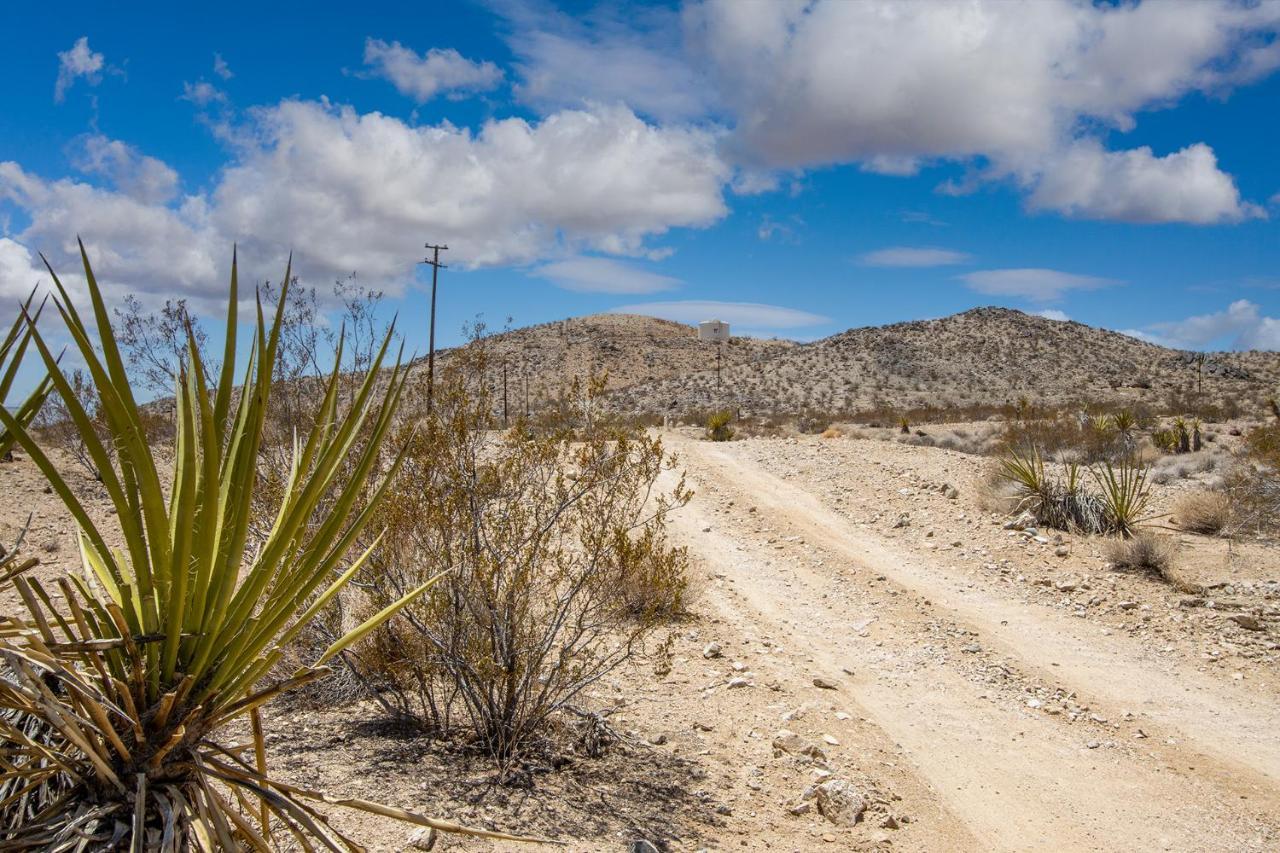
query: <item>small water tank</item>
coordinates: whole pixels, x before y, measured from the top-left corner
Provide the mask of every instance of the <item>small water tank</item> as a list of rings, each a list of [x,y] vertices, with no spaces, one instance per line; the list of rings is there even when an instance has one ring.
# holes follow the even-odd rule
[[[698,339],[702,341],[715,342],[720,342],[729,340],[730,336],[730,328],[728,323],[713,319],[700,322],[698,328]]]

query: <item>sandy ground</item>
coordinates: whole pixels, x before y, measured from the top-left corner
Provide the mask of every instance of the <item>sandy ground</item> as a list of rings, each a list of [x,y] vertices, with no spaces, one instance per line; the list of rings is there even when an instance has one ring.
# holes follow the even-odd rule
[[[673,537],[689,547],[699,591],[691,620],[674,626],[669,669],[654,658],[641,659],[598,686],[586,704],[615,709],[609,721],[628,739],[606,757],[535,774],[529,788],[496,788],[489,767],[410,734],[389,731],[365,703],[321,710],[280,707],[270,717],[272,763],[282,775],[340,794],[361,795],[467,823],[559,837],[570,850],[627,851],[640,838],[669,850],[1273,850],[1280,846],[1280,551],[1259,545],[1183,536],[1180,576],[1207,589],[1198,595],[1106,568],[1097,541],[1050,533],[1043,543],[1004,527],[975,502],[985,459],[945,450],[848,439],[760,439],[714,444],[674,431],[667,436],[698,495],[673,521]],[[0,467],[0,483],[9,499],[0,522],[4,534],[35,512],[27,543],[54,565],[74,556],[69,527],[25,460]],[[383,851],[408,849],[411,830],[333,811],[336,821]],[[831,780],[843,784],[866,809],[856,825],[839,825],[821,814],[832,809],[805,790]],[[494,850],[512,846],[447,839],[435,849]],[[1251,614],[1260,630],[1247,630],[1232,617]],[[1164,503],[1185,484],[1157,487]]]

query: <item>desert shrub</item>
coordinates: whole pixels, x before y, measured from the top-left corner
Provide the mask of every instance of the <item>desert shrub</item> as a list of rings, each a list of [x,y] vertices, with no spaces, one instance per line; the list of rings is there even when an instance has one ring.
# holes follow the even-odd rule
[[[729,441],[733,439],[735,432],[730,425],[733,419],[733,413],[728,410],[721,410],[710,414],[706,420],[706,436],[709,440],[718,442]]]
[[[1234,528],[1260,535],[1273,535],[1280,531],[1280,421],[1253,428],[1247,435],[1242,455],[1225,477],[1225,491],[1231,504]]]
[[[1065,530],[1077,530],[1089,533],[1114,533],[1126,537],[1132,535],[1136,523],[1142,518],[1150,498],[1146,465],[1132,456],[1115,463],[1107,461],[1085,468],[1075,463],[1062,463],[1052,470],[1047,467],[1044,456],[1036,446],[1023,449],[1010,448],[998,459],[996,473],[1007,483],[1016,501],[1014,510],[1030,510],[1040,525]],[[1096,487],[1094,492],[1085,487],[1083,472],[1088,472]]]
[[[1219,533],[1227,527],[1230,521],[1230,501],[1225,494],[1217,492],[1195,492],[1183,496],[1175,503],[1173,513],[1178,524],[1185,530],[1196,533],[1211,535]]]
[[[835,426],[829,426],[820,433],[820,437],[826,439],[831,439],[840,438],[844,436],[843,430]]]
[[[485,387],[474,378],[483,369],[484,347],[473,343],[471,354],[456,356],[442,373],[436,394],[436,416],[410,438],[403,474],[414,487],[396,491],[381,511],[386,534],[373,552],[367,579],[367,608],[373,610],[440,574],[437,585],[405,610],[405,619],[383,629],[375,647],[357,654],[354,665],[388,711],[442,735],[459,735],[499,761],[505,772],[518,773],[521,760],[544,747],[552,722],[574,706],[582,692],[628,658],[651,630],[684,607],[686,554],[666,544],[665,516],[689,498],[681,478],[673,477],[670,489],[659,488],[658,481],[674,464],[657,437],[614,424],[579,430],[576,435],[540,433],[520,425],[498,434]]]
[[[268,776],[259,708],[273,697],[323,675],[326,662],[380,624],[409,598],[399,599],[344,636],[288,679],[261,684],[287,643],[359,570],[363,556],[343,570],[348,553],[397,468],[374,440],[359,453],[359,475],[348,482],[322,525],[306,527],[362,420],[373,420],[379,440],[389,427],[404,379],[398,365],[378,384],[385,343],[350,408],[337,408],[338,371],[331,374],[316,423],[297,442],[291,483],[276,510],[274,532],[259,547],[247,548],[250,501],[278,341],[279,313],[268,327],[259,308],[251,357],[236,395],[236,268],[233,260],[224,360],[216,380],[209,381],[192,334],[176,385],[177,457],[168,487],[139,425],[139,408],[100,292],[86,256],[84,268],[96,329],[89,330],[55,275],[58,305],[96,388],[113,457],[88,425],[82,436],[113,505],[121,548],[113,548],[35,439],[4,409],[0,417],[42,472],[79,526],[84,575],[58,581],[57,598],[38,581],[10,571],[0,577],[22,600],[26,615],[0,617],[0,729],[6,743],[32,747],[7,750],[0,782],[0,848],[24,850],[265,850],[296,842],[306,849],[362,850],[330,826],[313,804],[324,797]],[[40,332],[32,326],[32,337],[74,422],[86,423],[83,411]],[[330,802],[435,826],[452,826],[355,799]],[[346,511],[366,488],[373,493],[368,509],[351,515]],[[233,724],[248,741],[244,747],[227,743],[222,733]],[[301,604],[316,590],[324,590],[311,608]]]
[[[1176,548],[1173,542],[1167,537],[1147,532],[1143,532],[1129,538],[1118,538],[1108,542],[1105,552],[1107,558],[1116,569],[1131,570],[1151,573],[1169,581],[1176,557]]]

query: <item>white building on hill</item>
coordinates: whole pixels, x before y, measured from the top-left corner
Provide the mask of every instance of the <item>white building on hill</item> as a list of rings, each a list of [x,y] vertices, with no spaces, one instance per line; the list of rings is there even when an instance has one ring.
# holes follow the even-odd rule
[[[718,320],[713,319],[700,322],[698,328],[698,339],[702,341],[715,342],[722,342],[730,339],[730,329],[729,324]]]

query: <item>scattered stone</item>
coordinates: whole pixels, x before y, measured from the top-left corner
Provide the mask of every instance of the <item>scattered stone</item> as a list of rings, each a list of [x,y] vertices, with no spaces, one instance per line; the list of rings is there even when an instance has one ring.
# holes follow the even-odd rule
[[[1100,748],[1101,744],[1098,740],[1091,740],[1086,743],[1086,747],[1090,750]]]
[[[828,745],[833,746],[838,746],[841,742],[833,736],[829,734],[825,734],[823,737],[823,741]]]
[[[645,839],[636,839],[631,842],[629,849],[629,853],[659,853],[659,848],[652,843]]]
[[[904,513],[900,515],[892,526],[895,529],[908,527],[910,524],[910,519],[908,514]]]
[[[1263,624],[1256,616],[1240,613],[1228,615],[1228,619],[1234,622],[1240,627],[1250,631],[1260,631],[1264,630]]]
[[[749,686],[749,682],[746,678],[739,676],[730,679],[727,685],[729,689],[735,689]]]
[[[711,642],[704,647],[703,656],[706,659],[714,659],[722,657],[722,649],[719,643]]]
[[[663,733],[658,733],[648,737],[648,742],[652,745],[663,745],[667,743],[668,739],[667,735]]]
[[[829,821],[839,826],[854,826],[861,818],[866,809],[866,801],[847,780],[839,779],[831,779],[814,787],[814,795],[819,813]]]
[[[821,689],[834,690],[838,689],[838,684],[822,677],[814,677],[812,681],[814,686]]]
[[[1070,549],[1064,545],[1060,545],[1055,550],[1055,556],[1060,557],[1066,557],[1070,555]]]
[[[438,834],[434,828],[423,827],[414,831],[409,838],[409,846],[414,849],[419,850],[429,851],[433,850],[437,842]]]

